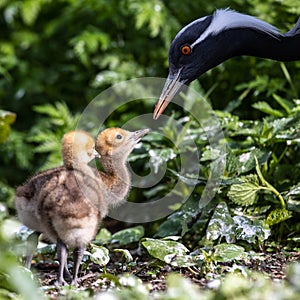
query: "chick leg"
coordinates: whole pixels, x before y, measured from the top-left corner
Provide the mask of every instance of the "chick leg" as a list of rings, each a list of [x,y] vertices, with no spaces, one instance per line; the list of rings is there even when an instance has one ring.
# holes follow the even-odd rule
[[[59,263],[58,277],[57,280],[56,284],[59,285],[64,285],[68,283],[64,280],[64,271],[66,267],[67,263],[67,258],[68,254],[66,245],[59,239],[57,241],[57,255]]]
[[[25,267],[29,269],[30,269],[33,255],[37,247],[38,243],[38,239],[41,233],[39,232],[34,232],[28,236],[26,243],[26,254]]]
[[[64,268],[64,278],[65,278],[69,281],[71,281],[72,277],[72,276],[68,269],[68,266],[67,261]]]
[[[77,285],[78,276],[78,272],[79,270],[80,264],[82,260],[85,248],[83,247],[79,247],[75,249],[74,248],[73,255],[73,264],[74,262],[73,271],[73,278],[72,283],[73,285]]]

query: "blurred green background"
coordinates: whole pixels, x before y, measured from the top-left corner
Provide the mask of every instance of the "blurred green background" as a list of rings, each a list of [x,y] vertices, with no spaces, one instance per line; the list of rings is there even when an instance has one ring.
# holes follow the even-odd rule
[[[92,0],[88,1],[70,0],[60,0],[56,1],[42,0],[9,1],[1,0],[0,5],[0,109],[15,113],[18,117],[12,127],[12,132],[6,143],[1,145],[0,156],[0,199],[5,202],[10,193],[9,188],[21,183],[30,175],[44,166],[49,154],[59,150],[50,137],[41,137],[37,134],[53,129],[59,141],[62,132],[74,128],[74,122],[70,121],[67,114],[79,114],[94,97],[109,86],[120,81],[145,76],[166,77],[168,68],[168,48],[177,31],[192,20],[211,13],[217,8],[229,7],[238,11],[256,16],[276,26],[283,32],[288,31],[295,23],[300,13],[300,9],[297,1],[255,0],[244,1],[240,0],[190,1],[162,1],[158,0],[142,1],[124,0],[114,1]],[[268,99],[274,92],[288,97],[297,97],[300,89],[299,85],[292,88],[284,76],[279,63],[250,57],[233,58],[199,78],[202,89],[206,92],[213,88],[210,93],[210,100],[214,109],[223,109],[230,101],[242,98],[242,102],[233,113],[248,119],[260,118],[260,113],[252,109],[251,105],[259,99]],[[299,82],[300,74],[300,62],[286,64],[294,82]],[[128,112],[138,115],[141,111],[151,113],[154,108],[150,105],[146,107],[129,107]],[[50,112],[50,108],[43,109],[36,107],[47,104],[55,105],[58,101],[64,103]],[[52,166],[59,161],[59,152],[52,160]],[[116,125],[122,126],[116,118]],[[127,114],[126,107],[122,113]],[[44,148],[38,147],[44,143]]]

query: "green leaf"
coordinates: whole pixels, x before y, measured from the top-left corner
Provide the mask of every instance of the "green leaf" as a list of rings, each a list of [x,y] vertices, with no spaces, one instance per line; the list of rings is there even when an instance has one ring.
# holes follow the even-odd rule
[[[300,184],[298,184],[292,187],[291,187],[287,195],[286,196],[289,210],[295,211],[299,213],[300,211]],[[290,171],[290,169],[287,170]],[[0,190],[1,192],[1,188]]]
[[[100,266],[106,266],[110,260],[109,251],[108,249],[102,246],[100,246],[92,245],[92,250],[91,252],[85,251],[84,254],[89,256],[92,262],[93,262],[99,265]]]
[[[202,157],[201,157],[200,161],[213,161],[219,158],[221,153],[221,150],[209,147],[207,147],[207,149],[202,153]]]
[[[279,134],[282,139],[283,136],[285,131],[290,132],[292,127],[297,126],[297,122],[292,118],[279,118],[281,119],[276,119],[270,124],[272,127],[272,132],[274,136],[277,134]]]
[[[206,233],[206,238],[209,240],[216,240],[216,239],[224,237],[227,243],[231,243],[235,241],[234,222],[230,214],[226,203],[222,202],[217,205],[217,206],[212,217],[211,218],[208,225]]]
[[[161,224],[160,225],[155,235],[155,237],[166,237],[170,235],[178,235],[180,232],[182,228],[182,213],[181,213],[175,212],[177,213],[172,214],[166,221]]]
[[[279,208],[272,211],[271,211],[266,220],[266,223],[270,226],[272,226],[279,223],[284,221],[292,217],[292,212],[287,210],[288,209],[281,208],[280,210]]]
[[[186,254],[186,253],[190,251],[182,244],[178,242],[174,241],[162,240],[156,239],[146,238],[142,240],[142,244],[147,250],[150,255],[161,260],[161,261],[165,261],[165,257],[168,255],[177,255],[181,256]],[[169,260],[169,257],[167,257],[167,260]]]
[[[165,148],[163,149],[151,149],[149,152],[150,160],[150,164],[152,165],[154,172],[154,173],[158,173],[159,169],[162,165],[170,160],[175,159],[176,157],[176,155],[173,149],[169,148]]]
[[[130,252],[128,251],[130,250],[124,249],[115,249],[112,251],[116,252],[121,253],[123,258],[125,259],[126,263],[132,262],[133,260],[133,258]]]
[[[287,197],[293,197],[300,198],[300,183],[296,185],[291,187],[287,195]]]
[[[25,24],[28,25],[33,25],[38,16],[40,9],[41,11],[41,7],[42,1],[40,0],[26,0],[22,2],[21,11],[22,17],[23,19]]]
[[[0,144],[5,142],[9,135],[10,131],[10,125],[15,122],[16,118],[16,114],[8,111],[0,110]]]
[[[37,249],[37,253],[44,255],[50,255],[50,254],[52,255],[56,253],[56,245],[54,244],[51,244],[47,245],[43,247]]]
[[[261,243],[269,237],[271,233],[268,225],[262,220],[255,220],[253,221],[248,218],[245,216],[234,216],[233,219],[236,226],[235,229],[236,234],[236,238],[239,240],[244,240],[248,242],[249,243],[257,243],[257,239]]]
[[[287,100],[279,96],[280,95],[273,94],[273,97],[280,106],[284,109],[287,114],[290,114],[294,106],[293,102]]]
[[[280,111],[272,108],[267,102],[261,101],[263,102],[258,102],[253,104],[252,106],[257,109],[263,112],[272,116],[279,117],[283,117],[284,114]]]
[[[241,176],[239,179],[240,183],[237,184],[233,184],[230,188],[228,194],[227,194],[230,200],[239,205],[246,206],[253,205],[257,198],[257,194],[258,192],[261,188],[259,184],[257,175],[253,174],[252,174],[245,176]]]
[[[106,244],[111,241],[112,235],[106,228],[101,228],[101,229],[95,238],[95,242],[96,240],[97,244],[101,244],[102,245]]]
[[[233,244],[229,244],[224,243],[214,246],[215,251],[214,254],[214,260],[218,262],[229,262],[235,260],[241,260],[246,258],[247,256],[243,247]]]
[[[118,243],[121,245],[126,245],[134,242],[138,242],[144,235],[144,227],[142,226],[135,226],[137,227],[133,227],[126,229],[122,230],[112,235],[111,240],[112,243]]]
[[[164,261],[169,264],[175,267],[180,267],[182,268],[186,267],[190,267],[196,265],[196,263],[191,255],[181,255],[173,254],[169,254],[164,257]]]
[[[226,160],[226,171],[227,171],[229,175],[233,175],[239,172],[240,160],[239,162],[238,158],[231,149],[230,147],[227,147]]]
[[[117,278],[109,274],[105,274],[103,277],[108,279],[108,281],[112,282],[119,288],[114,288],[110,289],[106,292],[101,292],[99,295],[99,299],[106,299],[125,300],[129,299],[136,300],[150,300],[149,295],[149,286],[143,283],[141,279],[137,277],[130,274],[122,274]]]
[[[239,161],[239,166],[238,172],[239,174],[243,174],[248,172],[253,169],[255,169],[256,163],[255,158],[257,158],[260,163],[261,164],[268,161],[269,158],[272,152],[261,149],[256,148],[248,152],[242,153],[244,154],[239,155],[238,159]]]
[[[11,285],[14,286],[15,290],[19,292],[22,296],[23,299],[25,299],[40,300],[42,296],[40,292],[39,292],[35,282],[33,279],[33,275],[31,271],[24,267],[20,266],[15,266],[17,267],[11,267],[9,271],[8,270],[10,277]]]
[[[183,236],[189,230],[188,225],[199,212],[199,200],[200,200],[199,196],[195,194],[189,197],[188,200],[183,203],[179,211],[177,211],[170,215],[165,222],[160,225],[154,237],[165,237],[175,235],[179,235]]]
[[[0,120],[5,123],[9,125],[15,122],[16,118],[16,114],[8,111],[0,110]]]

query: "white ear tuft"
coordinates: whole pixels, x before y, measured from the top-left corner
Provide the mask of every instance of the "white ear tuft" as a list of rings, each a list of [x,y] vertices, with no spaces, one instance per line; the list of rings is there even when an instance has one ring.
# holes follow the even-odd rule
[[[204,32],[191,46],[193,47],[205,39],[210,35],[215,35],[223,31],[228,29],[245,28],[250,28],[259,31],[261,31],[276,38],[280,36],[280,34],[277,28],[263,21],[252,16],[247,15],[239,13],[233,10],[227,9],[221,9],[215,11],[212,21],[208,27]]]

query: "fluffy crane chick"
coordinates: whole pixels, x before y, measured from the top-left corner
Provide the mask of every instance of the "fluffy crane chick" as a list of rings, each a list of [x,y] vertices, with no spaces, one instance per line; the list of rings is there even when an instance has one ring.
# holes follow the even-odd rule
[[[111,128],[104,131],[97,136],[96,151],[101,155],[100,159],[105,172],[99,172],[95,169],[88,166],[89,148],[82,147],[84,143],[77,142],[77,135],[69,141],[65,138],[63,142],[63,149],[64,167],[56,169],[40,186],[40,191],[30,198],[20,195],[17,189],[16,205],[20,219],[24,224],[38,232],[44,232],[52,241],[57,243],[57,252],[59,263],[58,284],[64,284],[64,269],[67,276],[67,247],[73,248],[74,266],[72,283],[76,284],[79,267],[85,247],[95,236],[100,222],[107,213],[109,206],[117,205],[125,199],[130,187],[130,176],[126,166],[126,159],[134,147],[149,130],[148,129],[132,132],[126,131],[119,128]],[[31,212],[34,216],[35,222],[26,220]],[[26,184],[28,185],[35,177]]]
[[[126,166],[126,162],[127,158],[135,146],[145,134],[149,133],[149,129],[144,129],[132,132],[117,128],[108,128],[98,135],[95,148],[100,156],[100,161],[105,171],[100,173],[102,188],[104,194],[105,200],[109,207],[113,207],[119,204],[124,200],[128,193],[131,185],[131,181],[130,174]]]
[[[29,179],[23,186],[18,187],[16,191],[15,204],[19,218],[23,224],[35,231],[28,239],[28,246],[26,256],[26,267],[30,268],[32,256],[37,244],[40,233],[44,233],[52,242],[57,243],[58,253],[58,257],[60,264],[58,282],[60,284],[64,283],[63,274],[64,267],[66,275],[70,277],[67,267],[67,255],[66,244],[74,249],[75,260],[73,280],[75,284],[79,265],[75,263],[80,259],[81,252],[80,248],[82,247],[92,239],[98,228],[99,218],[107,213],[107,207],[101,197],[98,200],[98,180],[97,175],[93,169],[86,164],[95,157],[94,151],[94,139],[87,133],[83,131],[74,131],[68,133],[63,137],[62,146],[63,166],[45,171],[37,174]],[[84,212],[88,215],[91,226],[87,235],[82,238],[79,233],[83,231],[77,211],[80,211],[80,205],[84,206]],[[98,211],[84,194],[90,192],[90,197],[94,202],[98,201],[100,206],[102,203],[103,212]],[[75,243],[76,234],[80,241]]]

